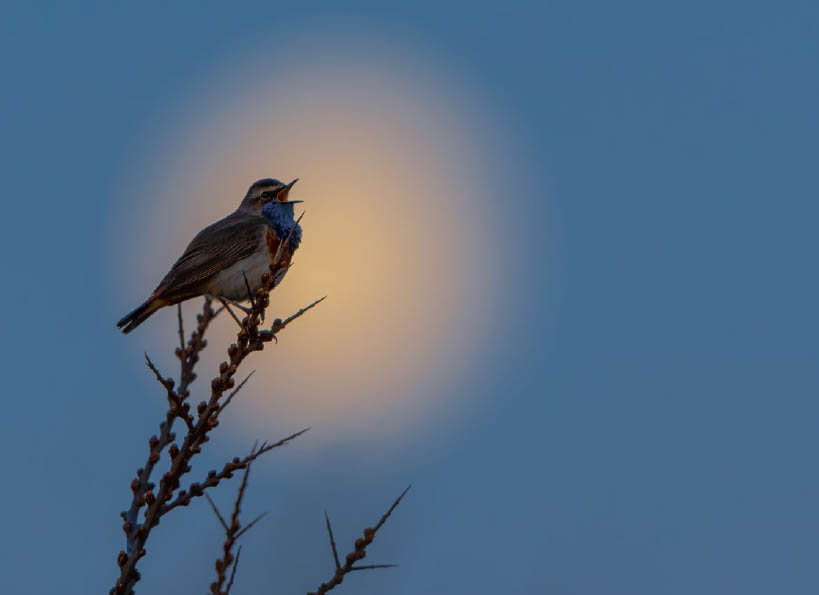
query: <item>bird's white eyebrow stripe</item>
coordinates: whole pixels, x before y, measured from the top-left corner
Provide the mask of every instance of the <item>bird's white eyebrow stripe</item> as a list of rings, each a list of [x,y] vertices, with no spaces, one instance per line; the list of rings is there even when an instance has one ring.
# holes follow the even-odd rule
[[[264,194],[262,193],[269,192],[277,192],[284,188],[286,186],[282,184],[283,185],[273,186],[263,186],[258,189],[259,193]]]

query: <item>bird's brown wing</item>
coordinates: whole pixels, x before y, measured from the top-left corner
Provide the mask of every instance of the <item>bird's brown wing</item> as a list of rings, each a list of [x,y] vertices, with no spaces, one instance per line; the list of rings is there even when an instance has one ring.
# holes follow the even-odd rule
[[[184,252],[158,286],[155,295],[162,294],[166,295],[191,292],[197,293],[196,288],[221,270],[253,254],[259,247],[263,232],[266,228],[266,222],[263,217],[239,213],[235,213],[205,228],[195,236]]]

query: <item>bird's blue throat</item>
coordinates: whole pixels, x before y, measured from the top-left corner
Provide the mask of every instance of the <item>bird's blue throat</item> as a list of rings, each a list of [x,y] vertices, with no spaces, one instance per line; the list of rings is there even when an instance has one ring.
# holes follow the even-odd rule
[[[273,200],[264,204],[262,211],[263,215],[280,238],[285,238],[290,234],[290,239],[288,248],[292,253],[299,246],[302,236],[302,227],[296,223],[294,216],[294,204],[281,203],[275,200]]]

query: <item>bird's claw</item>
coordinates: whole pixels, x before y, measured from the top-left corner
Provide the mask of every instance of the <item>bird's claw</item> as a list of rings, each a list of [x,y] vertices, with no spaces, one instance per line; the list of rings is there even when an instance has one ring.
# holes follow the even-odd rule
[[[264,331],[259,331],[258,336],[264,341],[268,341],[272,340],[276,343],[279,343],[276,334],[270,330],[266,330]]]

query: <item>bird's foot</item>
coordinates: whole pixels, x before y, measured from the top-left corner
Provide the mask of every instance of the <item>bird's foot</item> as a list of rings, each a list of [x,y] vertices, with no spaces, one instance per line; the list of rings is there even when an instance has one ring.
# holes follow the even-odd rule
[[[285,328],[285,324],[283,322],[280,318],[275,318],[271,326],[270,330],[260,331],[259,334],[263,339],[264,341],[268,341],[273,340],[276,344],[278,341],[276,333],[281,330]]]

